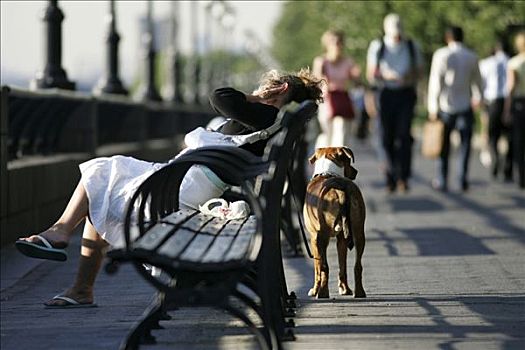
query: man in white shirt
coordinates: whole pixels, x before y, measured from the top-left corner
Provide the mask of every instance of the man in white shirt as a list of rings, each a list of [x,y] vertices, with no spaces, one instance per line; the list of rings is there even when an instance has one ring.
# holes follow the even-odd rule
[[[385,36],[381,39],[373,40],[370,44],[367,55],[367,78],[370,83],[377,88],[377,100],[381,154],[385,159],[385,171],[387,188],[389,192],[394,192],[396,188],[404,192],[408,191],[408,181],[411,171],[412,139],[411,132],[411,124],[414,114],[414,109],[416,101],[416,83],[422,71],[422,59],[419,47],[411,40],[404,36],[400,19],[397,14],[388,14],[384,20],[384,26]]]
[[[484,89],[483,93],[489,119],[488,124],[488,130],[489,142],[493,163],[492,174],[494,178],[497,178],[499,171],[503,170],[504,176],[506,180],[512,180],[512,159],[511,128],[505,124],[503,119],[504,101],[507,95],[506,90],[506,71],[509,58],[503,50],[502,44],[499,42],[494,46],[494,54],[480,61],[479,66],[484,85]],[[500,169],[502,165],[497,145],[501,136],[505,136],[509,143],[508,149],[502,169]]]
[[[463,191],[467,191],[469,187],[468,176],[468,166],[471,148],[471,139],[473,130],[474,118],[472,107],[472,91],[474,86],[482,97],[482,82],[476,54],[463,45],[463,30],[459,27],[451,27],[446,30],[445,36],[446,46],[437,50],[433,56],[431,66],[428,89],[428,105],[429,119],[441,119],[445,126],[442,152],[437,162],[438,173],[432,184],[436,190],[447,191],[448,185],[447,181],[448,173],[448,160],[450,149],[450,134],[453,129],[458,129],[461,140],[458,162],[458,178],[460,187]]]

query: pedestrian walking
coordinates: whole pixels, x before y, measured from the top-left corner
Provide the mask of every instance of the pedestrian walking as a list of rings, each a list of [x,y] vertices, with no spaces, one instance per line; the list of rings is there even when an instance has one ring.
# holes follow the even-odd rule
[[[408,181],[411,173],[411,164],[413,139],[411,133],[411,127],[416,101],[416,85],[422,70],[422,60],[420,50],[417,44],[403,33],[400,17],[396,14],[388,14],[384,20],[384,37],[372,41],[369,46],[367,54],[367,80],[375,87],[377,104],[380,153],[383,159],[387,190],[392,193],[398,189],[404,192],[408,191],[409,187]]]
[[[450,135],[453,129],[458,129],[461,141],[459,152],[457,174],[460,188],[464,191],[469,190],[468,169],[471,147],[471,140],[474,122],[474,116],[472,106],[473,87],[477,89],[480,98],[482,98],[482,82],[477,55],[463,44],[463,29],[453,25],[446,30],[445,35],[446,46],[439,49],[433,55],[428,86],[428,107],[429,119],[434,120],[438,118],[443,121],[444,125],[443,145],[441,154],[437,161],[437,175],[432,182],[432,186],[437,190],[448,191],[449,156],[450,152]]]
[[[359,79],[360,73],[360,69],[353,59],[344,53],[345,38],[343,31],[333,30],[328,30],[322,35],[321,42],[325,50],[324,54],[315,58],[313,64],[313,73],[326,81],[323,92],[324,102],[320,105],[318,116],[321,129],[321,133],[317,139],[315,147],[342,146],[348,145],[351,129],[351,123],[355,116],[354,107],[349,94],[349,87],[351,82]]]
[[[485,106],[488,117],[488,140],[492,163],[492,176],[496,179],[499,173],[503,172],[504,177],[507,181],[512,179],[512,142],[510,125],[503,120],[504,104],[506,93],[506,80],[508,56],[503,50],[502,42],[497,42],[492,55],[480,61],[479,65],[481,76],[483,80],[484,89],[483,93]],[[505,155],[501,155],[498,149],[499,140],[505,136],[509,146]]]
[[[514,164],[518,174],[518,185],[521,189],[525,189],[525,32],[521,32],[516,35],[515,44],[518,53],[509,60],[507,68],[507,87],[508,95],[505,105],[505,113],[506,119],[512,123],[513,156],[514,160]]]

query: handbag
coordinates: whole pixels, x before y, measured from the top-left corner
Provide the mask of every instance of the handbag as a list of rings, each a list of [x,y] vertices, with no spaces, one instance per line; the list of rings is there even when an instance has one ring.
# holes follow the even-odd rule
[[[428,120],[424,123],[423,127],[422,144],[422,155],[427,158],[433,159],[438,157],[441,153],[443,145],[444,139],[444,124],[441,120],[437,119],[438,120]]]

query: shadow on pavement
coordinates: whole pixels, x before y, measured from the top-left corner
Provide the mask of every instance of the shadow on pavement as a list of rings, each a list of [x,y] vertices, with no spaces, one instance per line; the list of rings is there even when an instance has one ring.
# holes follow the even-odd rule
[[[523,233],[523,228],[513,224],[509,217],[499,212],[493,207],[485,206],[461,193],[448,192],[440,194],[455,202],[458,206],[467,210],[471,213],[485,219],[488,226],[498,230],[525,245],[525,236]],[[512,199],[518,202],[523,201],[519,196]]]
[[[523,313],[525,305],[525,296],[521,295],[517,296],[509,296],[477,296],[393,297],[377,298],[373,297],[357,301],[353,299],[339,299],[322,301],[316,300],[308,301],[309,304],[323,303],[330,304],[338,308],[348,306],[353,308],[354,312],[363,312],[368,307],[373,307],[377,310],[381,307],[399,321],[388,324],[350,324],[345,325],[325,323],[321,326],[301,326],[301,333],[308,334],[324,334],[328,333],[339,334],[376,334],[381,337],[386,334],[401,334],[408,337],[412,334],[445,335],[452,341],[439,343],[439,349],[455,349],[452,343],[471,339],[471,334],[483,334],[488,337],[495,335],[504,335],[511,339],[506,339],[505,343],[511,346],[503,349],[512,348],[517,344],[523,344],[522,334],[525,324]],[[452,315],[441,310],[452,307],[460,308],[458,312]],[[396,308],[408,309],[416,307],[412,311],[395,314]],[[421,318],[429,319],[421,323]],[[480,322],[480,317],[485,322]],[[363,307],[362,311],[357,307]]]
[[[375,234],[378,238],[368,238],[367,242],[377,241],[381,242],[384,248],[386,249],[389,256],[455,256],[478,255],[492,255],[496,253],[484,245],[481,240],[453,227],[438,227],[428,228],[423,228],[399,229],[395,231],[405,236],[406,240],[412,240],[416,246],[417,251],[409,254],[405,254],[397,247],[400,239],[399,237],[393,237],[383,230],[375,229],[368,230]]]
[[[388,198],[388,202],[389,202],[394,212],[408,211],[413,212],[433,212],[446,210],[444,206],[435,200],[429,199],[423,196],[411,196],[409,197],[394,197]]]

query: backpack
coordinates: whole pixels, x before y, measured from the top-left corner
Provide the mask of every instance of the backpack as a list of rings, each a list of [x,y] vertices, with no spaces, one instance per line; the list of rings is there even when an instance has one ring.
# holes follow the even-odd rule
[[[416,68],[416,56],[415,47],[414,43],[412,39],[408,38],[406,41],[408,46],[411,66],[410,64],[410,66],[413,73]],[[385,48],[385,43],[382,37],[380,40],[381,44],[377,54],[377,67],[379,67],[379,63],[383,56],[384,56]],[[376,89],[379,87],[375,87]]]
[[[408,46],[411,63],[412,66],[414,66],[416,62],[416,54],[414,44],[412,39],[408,38],[406,41]],[[381,43],[377,56],[377,64],[379,65],[380,60],[381,60],[384,55],[385,49],[385,43],[382,37],[381,39],[379,39]]]

